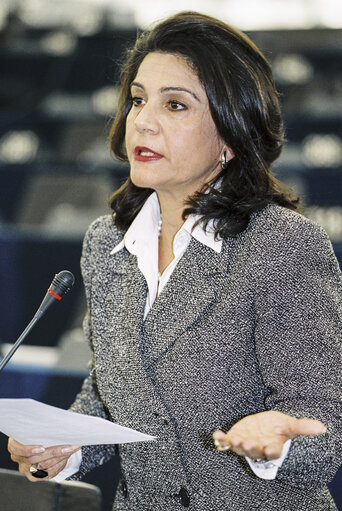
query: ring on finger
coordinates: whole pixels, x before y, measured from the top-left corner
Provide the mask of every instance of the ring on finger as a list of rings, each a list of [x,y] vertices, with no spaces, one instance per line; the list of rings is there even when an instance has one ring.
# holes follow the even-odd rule
[[[217,450],[222,452],[230,450],[230,446],[226,445],[224,446],[217,446]]]
[[[48,476],[48,472],[44,470],[40,469],[37,468],[32,465],[31,464],[30,471],[31,475],[36,478],[42,479]]]
[[[214,443],[218,451],[226,451],[230,449],[230,446],[228,445],[223,445],[217,440],[215,440]]]

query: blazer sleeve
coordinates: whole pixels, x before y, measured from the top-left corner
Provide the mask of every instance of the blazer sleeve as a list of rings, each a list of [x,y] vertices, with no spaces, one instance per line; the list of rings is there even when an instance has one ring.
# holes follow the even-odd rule
[[[70,409],[74,412],[109,419],[109,415],[102,403],[96,384],[96,371],[94,365],[94,360],[91,360],[90,375],[84,381],[81,389]],[[94,266],[92,263],[92,246],[98,226],[100,226],[102,217],[91,224],[84,238],[81,262],[81,268],[84,283],[88,309],[83,324],[84,334],[86,339],[92,350],[92,335],[90,302],[91,280],[91,271]],[[94,446],[86,446],[82,447],[82,461],[78,472],[69,479],[80,479],[88,472],[97,466],[101,465],[110,459],[115,453],[116,448],[115,445],[98,445]]]
[[[277,479],[305,488],[321,487],[331,480],[342,462],[342,392],[341,387],[342,365],[342,290],[341,273],[329,240],[325,232],[315,224],[303,219],[303,223],[279,234],[276,240],[268,246],[268,257],[264,258],[261,271],[262,277],[256,302],[257,320],[255,334],[255,347],[267,394],[265,401],[266,409],[280,411],[296,417],[309,417],[321,420],[327,426],[327,432],[319,437],[303,436],[293,439],[289,454],[278,472]]]

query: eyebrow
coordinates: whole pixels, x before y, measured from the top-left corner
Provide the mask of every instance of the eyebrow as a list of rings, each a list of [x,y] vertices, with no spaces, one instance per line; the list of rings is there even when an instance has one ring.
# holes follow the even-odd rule
[[[185,88],[181,87],[175,87],[171,86],[169,87],[164,87],[160,89],[161,94],[162,93],[167,92],[185,92],[189,94],[194,97],[194,99],[198,101],[199,102],[201,102],[197,95],[193,92]],[[131,82],[131,87],[135,86],[142,89],[142,90],[146,90],[144,86],[138,82]]]

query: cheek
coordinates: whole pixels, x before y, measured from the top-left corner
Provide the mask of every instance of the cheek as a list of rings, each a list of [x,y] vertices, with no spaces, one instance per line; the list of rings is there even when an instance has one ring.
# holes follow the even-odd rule
[[[209,147],[210,148],[217,147],[219,139],[215,124],[207,112],[201,114],[197,116],[195,122],[189,128],[189,134],[188,139],[190,140],[200,148],[206,148],[207,151]]]
[[[133,123],[132,120],[127,117],[126,121],[125,130],[125,142],[126,148],[129,148],[132,142],[133,127]]]
[[[182,143],[184,148],[186,158],[195,161],[210,161],[216,158],[219,151],[219,141],[216,133],[216,129],[213,129],[211,125],[207,123],[205,123],[195,130],[189,130],[183,137]]]
[[[194,128],[193,123],[188,125],[184,125],[177,127],[173,126],[172,125],[168,131],[169,134],[168,139],[168,144],[174,154],[178,159],[189,160],[193,159],[198,151],[200,146],[203,142],[201,130]]]
[[[221,142],[217,132],[216,127],[212,122],[208,122],[202,125],[204,128],[201,134],[202,146],[211,156],[216,158],[220,152],[220,149],[223,144]]]
[[[127,114],[125,126],[126,128],[126,133],[128,129],[129,130],[131,131],[134,129],[135,117],[136,117],[133,112],[131,108]]]

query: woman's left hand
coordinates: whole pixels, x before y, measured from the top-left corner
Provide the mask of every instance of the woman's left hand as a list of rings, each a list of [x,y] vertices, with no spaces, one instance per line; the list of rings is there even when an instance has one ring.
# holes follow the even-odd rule
[[[283,446],[286,441],[301,435],[318,435],[323,434],[326,430],[325,426],[318,420],[306,418],[299,419],[277,411],[266,411],[252,415],[246,416],[235,424],[226,434],[219,430],[214,432],[213,436],[216,447],[220,450],[230,450],[242,456],[247,456],[253,459],[261,459],[270,460],[280,458]]]

